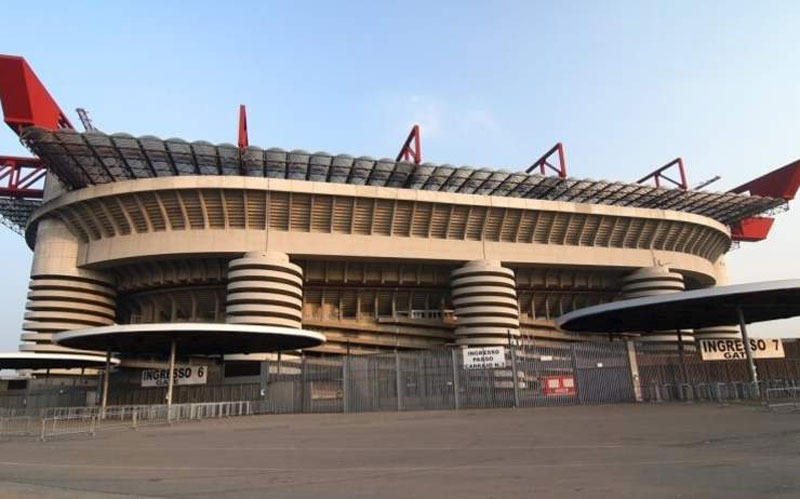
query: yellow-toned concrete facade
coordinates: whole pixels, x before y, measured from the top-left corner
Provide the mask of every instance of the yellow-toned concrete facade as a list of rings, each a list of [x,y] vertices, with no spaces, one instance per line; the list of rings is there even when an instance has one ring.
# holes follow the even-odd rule
[[[84,303],[83,316],[121,323],[277,321],[323,332],[329,341],[317,350],[363,352],[390,349],[430,348],[451,343],[473,345],[505,342],[507,332],[556,340],[579,339],[554,330],[552,319],[570,310],[619,298],[626,275],[645,267],[665,266],[683,278],[687,288],[712,286],[725,280],[724,256],[731,244],[728,227],[710,218],[677,211],[281,179],[234,176],[177,176],[114,182],[51,195],[30,221],[26,237],[35,250],[31,289],[46,275],[77,276],[83,285],[92,284],[92,300],[81,300],[74,289],[63,289],[68,303]],[[39,336],[22,338],[47,347],[49,329],[25,327]],[[29,303],[28,314],[41,315],[43,307]],[[48,312],[71,314],[69,307],[57,306]],[[95,325],[90,320],[76,319],[73,324]]]

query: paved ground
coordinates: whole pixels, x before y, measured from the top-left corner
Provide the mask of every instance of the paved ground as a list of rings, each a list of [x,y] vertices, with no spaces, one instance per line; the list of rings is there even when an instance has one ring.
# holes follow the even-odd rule
[[[482,411],[263,416],[107,433],[93,439],[77,438],[47,442],[0,442],[0,497],[107,497],[134,496],[207,498],[216,497],[389,497],[418,498],[422,497],[653,498],[667,497],[708,498],[800,497],[800,414],[772,414],[757,406],[673,405],[630,405]]]

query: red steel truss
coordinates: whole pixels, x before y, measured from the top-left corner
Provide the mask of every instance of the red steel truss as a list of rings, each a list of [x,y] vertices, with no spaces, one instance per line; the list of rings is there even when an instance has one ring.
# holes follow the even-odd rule
[[[684,165],[682,158],[678,157],[670,162],[658,168],[652,172],[635,182],[640,184],[652,178],[654,180],[656,187],[660,187],[662,181],[666,181],[674,185],[683,190],[688,190],[688,183]],[[677,167],[680,178],[680,181],[675,180],[664,173],[665,172],[674,166]]]
[[[526,169],[526,173],[530,173],[538,167],[541,175],[546,175],[548,169],[556,173],[561,178],[567,178],[567,170],[565,153],[563,144],[558,141],[553,147]],[[557,155],[558,162],[558,166],[552,164],[549,161],[553,155]]]
[[[0,196],[4,197],[19,198],[28,198],[41,199],[43,195],[42,187],[37,185],[44,179],[47,171],[42,161],[36,158],[27,158],[7,156],[0,156]]]
[[[421,164],[421,141],[420,128],[418,124],[415,124],[412,128],[399,153],[396,158],[396,161],[411,161],[412,159],[415,164]]]

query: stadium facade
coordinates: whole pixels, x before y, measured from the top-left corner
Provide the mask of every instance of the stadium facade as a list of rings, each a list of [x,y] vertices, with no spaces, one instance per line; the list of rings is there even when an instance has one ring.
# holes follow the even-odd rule
[[[797,190],[799,161],[726,193],[637,183],[599,181],[549,175],[322,153],[225,144],[75,130],[21,58],[2,57],[0,91],[6,121],[36,158],[30,159],[47,175],[41,199],[21,192],[25,186],[10,186],[0,207],[6,223],[20,230],[34,254],[20,350],[33,353],[79,353],[52,342],[54,333],[113,325],[199,323],[258,325],[307,329],[324,333],[326,343],[306,350],[309,354],[370,352],[504,344],[519,335],[547,343],[599,339],[557,331],[553,319],[571,310],[622,298],[710,287],[726,283],[725,255],[737,240],[762,240],[772,222],[770,215],[784,208]],[[656,345],[691,344],[696,336],[721,337],[737,332],[725,330],[645,332],[638,339]]]

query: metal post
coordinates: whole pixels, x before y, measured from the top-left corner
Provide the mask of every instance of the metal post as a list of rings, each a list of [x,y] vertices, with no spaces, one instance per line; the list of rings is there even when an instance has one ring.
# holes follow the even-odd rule
[[[266,358],[260,362],[259,382],[260,380],[260,392],[261,398],[265,399],[267,395],[267,389],[269,373],[269,362]]]
[[[104,419],[107,405],[110,371],[111,351],[107,349],[106,352],[106,359],[104,372],[103,377],[103,387],[101,408],[101,415]]]
[[[638,361],[634,342],[631,340],[627,340],[626,344],[628,356],[628,360],[632,383],[634,399],[637,402],[642,402],[643,398],[640,375],[638,365]]]
[[[301,403],[301,412],[306,412],[306,378],[307,380],[306,371],[306,359],[305,354],[301,351],[301,371],[300,375]]]
[[[348,402],[349,396],[349,344],[348,342],[347,353],[344,358],[342,368],[342,395],[343,399],[342,404],[342,411],[346,413],[349,411],[349,404]]]
[[[512,340],[512,336],[510,328],[508,331],[508,339],[509,347],[511,354],[512,367],[513,387],[514,403],[514,407],[518,408],[520,406],[519,393],[518,373],[517,366],[517,362],[516,347]]]
[[[744,314],[741,307],[737,307],[737,313],[746,357],[749,377],[750,381],[753,387],[756,398],[760,398],[760,392],[758,384],[758,379],[756,370],[750,347],[749,337],[747,331]]]
[[[460,407],[460,392],[458,371],[457,349],[451,350],[452,364],[452,377],[454,396],[454,409],[459,411]]]
[[[176,355],[176,341],[172,340],[170,344],[170,350],[168,368],[168,386],[167,390],[166,399],[168,410],[168,421],[171,417],[171,412],[173,392],[174,380],[175,357]]]
[[[400,361],[399,354],[396,349],[394,353],[395,359],[395,369],[396,387],[396,391],[397,411],[402,411],[403,407],[402,395],[401,374]]]
[[[683,399],[687,398],[682,386],[689,383],[686,369],[685,364],[684,348],[683,341],[682,332],[680,328],[676,329],[678,341],[679,360],[681,375],[681,382],[678,388],[678,393],[680,398]]]

